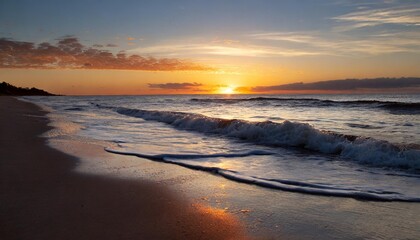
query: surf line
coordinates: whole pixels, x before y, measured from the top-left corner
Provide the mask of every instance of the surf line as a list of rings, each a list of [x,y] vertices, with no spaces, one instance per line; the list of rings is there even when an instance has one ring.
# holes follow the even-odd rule
[[[242,153],[236,153],[228,154],[224,153],[212,154],[163,154],[153,155],[138,153],[121,151],[113,149],[106,147],[104,150],[111,153],[123,155],[134,156],[147,159],[154,161],[172,164],[178,165],[190,169],[204,171],[209,172],[223,176],[219,171],[225,171],[234,173],[238,173],[236,171],[218,168],[219,167],[208,167],[188,164],[180,162],[168,160],[172,158],[185,159],[211,158],[220,157],[242,157],[254,155],[272,155],[273,153],[262,151],[253,151]]]
[[[189,164],[171,160],[169,159],[193,159],[219,157],[242,157],[256,155],[271,155],[275,153],[265,152],[267,151],[253,151],[240,153],[196,154],[163,154],[153,155],[131,152],[121,151],[109,148],[104,148],[104,150],[110,153],[122,155],[134,156],[154,161],[177,165],[185,168],[212,173],[230,180],[237,182],[254,185],[266,188],[299,193],[322,196],[333,197],[339,197],[352,198],[357,200],[386,202],[390,202],[394,201],[399,202],[420,202],[420,198],[414,198],[398,196],[382,196],[379,194],[354,190],[352,191],[346,191],[342,189],[333,189],[311,188],[305,187],[300,183],[296,185],[279,181],[272,182],[267,179],[261,179],[256,177],[243,175],[236,171],[232,170],[224,169],[217,167],[209,167]]]

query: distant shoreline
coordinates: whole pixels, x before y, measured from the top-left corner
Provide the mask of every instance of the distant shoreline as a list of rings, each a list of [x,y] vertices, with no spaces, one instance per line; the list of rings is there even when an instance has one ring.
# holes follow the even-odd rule
[[[27,88],[17,87],[5,82],[1,82],[3,83],[0,83],[0,96],[60,96],[48,92],[41,89],[33,88]]]

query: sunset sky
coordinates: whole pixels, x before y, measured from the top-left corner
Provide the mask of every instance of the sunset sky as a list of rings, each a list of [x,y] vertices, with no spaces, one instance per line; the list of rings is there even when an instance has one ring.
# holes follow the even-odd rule
[[[0,80],[19,86],[41,88],[54,93],[83,95],[110,94],[253,93],[280,93],[292,88],[277,87],[302,82],[306,86],[299,91],[308,92],[320,90],[309,83],[320,81],[355,78],[406,77],[420,77],[420,2],[416,0],[368,0],[364,1],[344,0],[277,0],[207,1],[195,0],[163,1],[159,0],[125,1],[39,1],[1,0],[0,7]],[[419,80],[409,80],[400,85],[393,83],[392,91],[415,91],[419,89]],[[382,81],[367,90],[378,91],[391,88]],[[339,87],[327,90],[340,91],[344,89]],[[361,90],[356,88],[349,91]]]

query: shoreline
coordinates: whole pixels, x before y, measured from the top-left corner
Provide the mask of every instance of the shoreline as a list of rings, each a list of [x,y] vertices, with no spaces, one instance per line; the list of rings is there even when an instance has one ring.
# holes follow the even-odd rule
[[[223,211],[191,203],[188,199],[184,199],[172,189],[151,181],[114,178],[80,173],[73,171],[79,160],[48,146],[45,139],[39,136],[52,128],[47,125],[49,121],[45,113],[36,105],[9,97],[2,97],[0,99],[0,133],[0,155],[3,159],[0,163],[0,223],[0,236],[4,239],[169,239],[249,239],[241,222],[234,216]]]
[[[41,141],[41,147],[28,146],[32,149],[46,148],[56,150],[63,159],[72,164],[64,169],[69,176],[79,176],[100,182],[103,189],[99,195],[117,203],[104,203],[100,200],[101,206],[114,206],[98,214],[83,223],[87,226],[93,222],[94,227],[105,224],[118,227],[120,232],[126,231],[120,224],[142,225],[148,218],[136,222],[130,209],[140,209],[135,204],[121,208],[126,210],[126,214],[119,213],[121,206],[119,196],[109,196],[111,191],[117,192],[130,203],[131,197],[138,198],[135,191],[146,185],[157,191],[165,191],[161,195],[168,197],[163,205],[169,207],[159,212],[161,218],[170,217],[180,209],[189,209],[199,215],[191,225],[185,224],[186,219],[181,219],[181,223],[168,219],[161,221],[151,219],[153,227],[150,232],[142,233],[143,239],[168,239],[167,235],[154,233],[168,227],[177,230],[186,228],[186,231],[204,230],[196,235],[176,233],[168,238],[175,239],[236,239],[247,238],[246,234],[257,239],[367,239],[418,239],[420,235],[419,224],[420,203],[362,201],[350,198],[319,196],[268,189],[248,184],[238,183],[210,173],[198,171],[133,156],[126,156],[105,152],[103,146],[114,145],[113,142],[100,140],[91,135],[78,134],[80,126],[72,121],[68,121],[66,112],[46,109],[47,115],[35,111],[31,101],[26,103],[25,98],[23,102],[29,105],[32,112],[14,109],[14,113],[30,120],[33,124],[37,122],[49,131],[41,135],[46,138],[32,137]],[[7,130],[16,134],[26,129],[16,126],[17,122],[9,117],[12,109],[0,99],[0,110],[7,114],[0,115],[0,119],[7,120],[7,125],[0,124],[0,132]],[[12,219],[11,214],[4,216],[3,197],[5,166],[14,161],[0,162],[0,219],[1,223]],[[140,234],[134,231],[134,234],[125,233],[116,237],[109,237],[105,234],[93,236],[108,239],[133,239]],[[0,137],[0,154],[11,151],[2,142],[14,141],[15,135],[4,138]],[[221,236],[211,235],[207,231],[217,231],[222,231],[236,229],[236,233]],[[116,187],[118,184],[128,190],[135,190],[131,196]],[[12,153],[18,156],[24,154],[20,145],[16,145],[17,153]],[[111,222],[95,223],[114,216],[118,218]],[[34,239],[33,234],[25,237],[18,236],[17,239]],[[39,238],[55,239],[60,237],[43,235]],[[49,228],[38,224],[38,229],[31,233]],[[0,225],[0,237],[4,236],[4,229],[9,230]],[[46,106],[33,101],[41,111]],[[68,231],[80,230],[70,224]],[[61,183],[44,184],[51,188]],[[96,196],[92,196],[91,202],[97,205]],[[72,235],[69,239],[88,237]],[[56,213],[54,220],[64,218]],[[27,231],[27,227],[18,226],[21,231]],[[56,172],[51,169],[43,172],[50,174]],[[109,182],[112,183],[109,191],[105,185]],[[148,192],[146,188],[137,194]],[[30,143],[34,143],[28,138],[23,139]],[[32,158],[31,151],[25,154]],[[155,207],[157,203],[151,203],[151,207]],[[17,179],[15,175],[8,179]],[[189,218],[186,214],[177,214]],[[27,163],[19,158],[20,163]],[[155,210],[147,208],[147,212]],[[61,192],[68,192],[67,188]],[[119,214],[124,217],[118,219]],[[54,222],[53,227],[59,225]],[[88,189],[89,185],[82,188]]]

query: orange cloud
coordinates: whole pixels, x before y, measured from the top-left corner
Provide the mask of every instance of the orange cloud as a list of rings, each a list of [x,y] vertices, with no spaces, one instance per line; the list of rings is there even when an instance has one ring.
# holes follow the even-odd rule
[[[59,39],[56,45],[45,42],[37,45],[31,42],[22,42],[4,38],[0,38],[0,68],[21,68],[44,69],[58,69],[62,68],[73,69],[108,69],[131,70],[162,71],[201,71],[214,70],[213,68],[175,58],[161,58],[145,57],[138,55],[127,55],[124,51],[114,55],[114,54],[106,50],[98,49],[98,45],[95,47],[87,47],[81,44],[76,37],[67,36]]]

